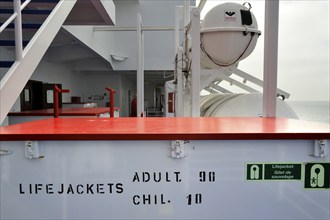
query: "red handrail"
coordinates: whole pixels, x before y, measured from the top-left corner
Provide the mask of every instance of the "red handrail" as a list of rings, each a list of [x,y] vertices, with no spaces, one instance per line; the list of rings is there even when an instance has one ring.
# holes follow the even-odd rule
[[[110,99],[109,103],[110,109],[110,117],[114,117],[114,96],[116,91],[108,87],[104,88],[108,91],[109,91]]]
[[[58,94],[61,93],[68,93],[71,91],[68,89],[61,89],[56,85],[55,85],[53,97],[54,97],[54,118],[58,118],[59,116],[59,101]]]

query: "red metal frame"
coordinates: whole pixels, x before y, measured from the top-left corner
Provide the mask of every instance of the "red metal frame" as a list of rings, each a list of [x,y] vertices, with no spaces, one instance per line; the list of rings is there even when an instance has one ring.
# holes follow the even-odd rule
[[[134,118],[61,118],[41,120],[0,127],[0,141],[29,140],[273,140],[278,139],[297,140],[301,139],[307,140],[330,139],[330,129],[329,125],[284,118],[209,118],[190,118],[186,117],[182,118]]]
[[[57,87],[59,86],[55,85],[54,90],[54,95],[53,93],[54,99],[54,118],[58,118],[59,116],[59,99],[58,97],[59,93],[68,93],[71,91],[68,89],[61,89]]]
[[[114,117],[114,96],[116,92],[116,91],[108,87],[104,88],[108,91],[109,91],[110,101],[109,100],[110,110],[110,117]]]
[[[109,113],[109,108],[105,107],[86,108],[82,107],[76,107],[72,108],[59,108],[59,116],[99,116],[102,114]],[[54,109],[42,109],[38,110],[34,110],[18,112],[10,112],[8,115],[9,117],[14,116],[22,117],[37,116],[53,116],[54,114]],[[115,111],[120,109],[115,107]]]
[[[173,92],[169,92],[171,93],[168,93],[168,113],[174,113],[175,111],[175,96]]]

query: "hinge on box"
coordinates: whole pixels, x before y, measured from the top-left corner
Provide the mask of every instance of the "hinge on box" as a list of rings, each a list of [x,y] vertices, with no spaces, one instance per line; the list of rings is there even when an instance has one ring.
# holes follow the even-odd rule
[[[169,156],[173,158],[180,158],[187,157],[188,155],[188,149],[187,144],[188,146],[189,141],[180,140],[176,140],[171,142],[170,152]]]
[[[324,157],[328,156],[328,141],[326,140],[315,140],[314,146],[312,148],[311,156],[320,157]]]
[[[44,158],[44,156],[41,156],[40,153],[38,143],[37,141],[25,141],[25,157],[29,159],[35,159]]]

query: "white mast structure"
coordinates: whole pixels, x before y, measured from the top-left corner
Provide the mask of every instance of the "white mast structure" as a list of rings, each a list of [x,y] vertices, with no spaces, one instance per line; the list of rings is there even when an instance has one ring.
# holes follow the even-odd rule
[[[278,53],[278,31],[279,9],[279,0],[273,0],[271,1],[265,1],[265,43],[264,50],[264,81],[263,94],[264,92],[263,101],[263,115],[266,117],[276,117],[276,101],[277,95],[276,91],[277,87],[277,75]]]

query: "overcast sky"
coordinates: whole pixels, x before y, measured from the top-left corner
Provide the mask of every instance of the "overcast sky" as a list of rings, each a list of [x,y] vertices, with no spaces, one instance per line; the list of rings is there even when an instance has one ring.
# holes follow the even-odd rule
[[[280,1],[279,22],[278,83],[278,87],[291,94],[289,100],[296,101],[330,101],[330,88],[329,55],[330,51],[329,40],[329,0],[302,0],[296,1],[286,0]],[[255,51],[249,57],[239,63],[239,68],[257,77],[262,79],[263,75],[263,55],[264,35],[260,35]],[[252,10],[257,20],[259,29],[264,33],[264,11],[265,3],[261,0],[250,1],[252,6]],[[226,2],[217,0],[208,0],[206,5],[201,14],[202,18],[208,10],[216,5]],[[229,1],[243,4],[246,1]]]

